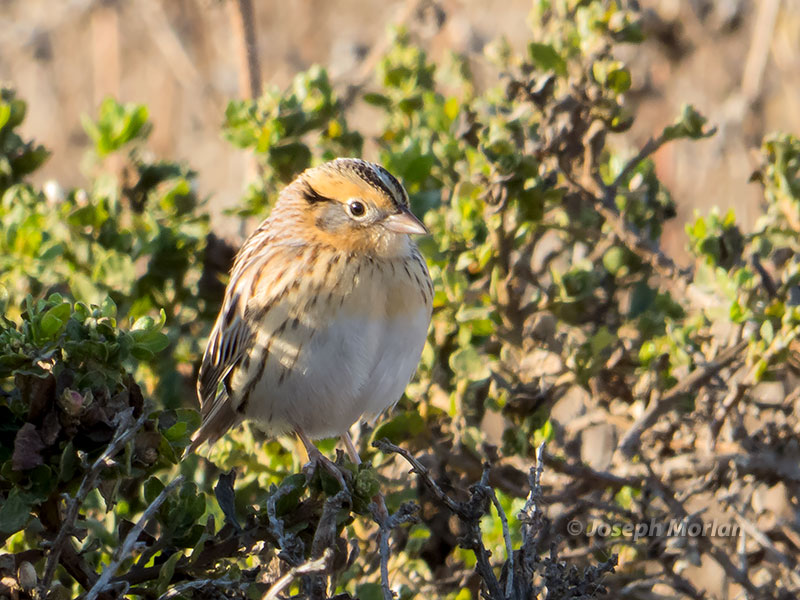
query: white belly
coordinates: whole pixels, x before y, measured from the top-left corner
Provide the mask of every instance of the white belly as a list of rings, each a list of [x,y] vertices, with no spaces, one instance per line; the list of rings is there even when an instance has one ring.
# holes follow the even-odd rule
[[[425,340],[430,317],[430,308],[420,302],[408,307],[404,314],[375,319],[374,305],[372,315],[339,314],[330,319],[326,328],[315,331],[311,339],[296,352],[288,352],[297,359],[290,370],[286,369],[286,350],[274,345],[265,365],[264,374],[247,404],[245,416],[257,420],[271,433],[287,432],[299,427],[310,437],[316,439],[341,435],[363,417],[375,417],[398,401],[416,369]]]

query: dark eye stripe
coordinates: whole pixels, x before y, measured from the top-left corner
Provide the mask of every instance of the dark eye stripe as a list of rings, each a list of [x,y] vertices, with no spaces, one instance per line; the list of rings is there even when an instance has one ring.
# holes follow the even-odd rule
[[[306,201],[312,204],[320,202],[331,202],[334,201],[330,198],[323,196],[314,190],[311,185],[306,182],[305,189],[303,192]]]

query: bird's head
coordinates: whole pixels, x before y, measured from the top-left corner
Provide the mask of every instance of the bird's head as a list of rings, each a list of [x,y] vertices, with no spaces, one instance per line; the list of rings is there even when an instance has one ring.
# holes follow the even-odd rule
[[[293,214],[308,241],[324,243],[345,252],[366,252],[378,257],[390,257],[407,253],[409,246],[408,234],[428,234],[427,227],[410,211],[407,193],[399,181],[380,165],[358,159],[341,158],[304,171],[284,192],[275,210]]]

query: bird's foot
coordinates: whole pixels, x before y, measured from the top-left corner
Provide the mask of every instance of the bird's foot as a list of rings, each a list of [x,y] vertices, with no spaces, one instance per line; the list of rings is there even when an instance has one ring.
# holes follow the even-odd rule
[[[322,454],[305,434],[301,430],[296,430],[297,435],[302,442],[308,455],[309,462],[303,466],[303,471],[310,480],[319,465],[330,473],[339,484],[341,490],[347,489],[342,469],[335,463]]]

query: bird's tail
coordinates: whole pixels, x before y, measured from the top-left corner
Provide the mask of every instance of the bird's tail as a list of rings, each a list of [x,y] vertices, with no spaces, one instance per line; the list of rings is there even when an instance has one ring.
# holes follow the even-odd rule
[[[213,444],[233,426],[238,423],[241,419],[240,415],[232,408],[231,404],[228,400],[226,391],[222,391],[215,401],[211,410],[204,415],[200,428],[194,433],[190,444],[184,453],[183,458],[196,451],[204,442],[208,441],[209,445]]]

